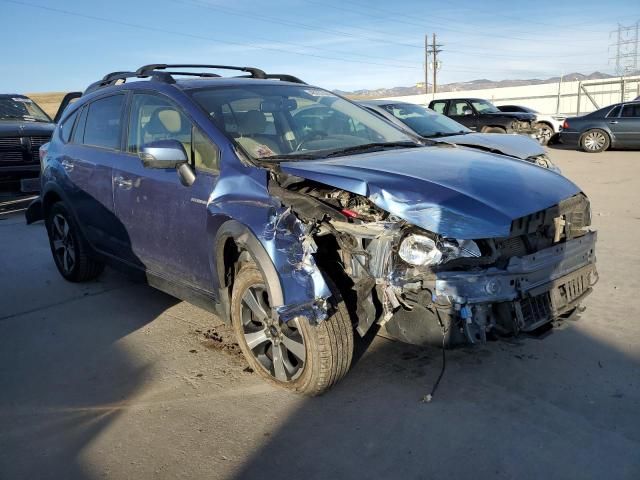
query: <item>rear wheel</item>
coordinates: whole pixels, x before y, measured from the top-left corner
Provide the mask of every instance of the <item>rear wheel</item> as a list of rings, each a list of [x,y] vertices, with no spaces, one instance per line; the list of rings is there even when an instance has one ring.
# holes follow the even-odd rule
[[[608,149],[610,142],[609,136],[603,130],[597,129],[592,129],[583,134],[580,139],[580,146],[585,152],[592,153],[598,153]]]
[[[236,336],[246,359],[252,368],[266,378],[286,388],[309,395],[314,395],[323,393],[343,377],[350,367],[353,351],[353,328],[345,305],[339,298],[337,309],[331,316],[317,325],[313,325],[303,318],[297,318],[286,323],[274,317],[266,283],[259,269],[253,264],[246,264],[240,269],[233,286],[231,306],[231,317]]]
[[[80,231],[66,207],[62,202],[57,202],[50,209],[45,222],[49,238],[50,246],[55,263],[61,275],[66,279],[73,282],[82,282],[94,279],[100,275],[104,268],[104,264],[93,259],[89,255],[89,248]]]
[[[549,141],[554,134],[553,128],[545,123],[537,123],[536,127],[538,131],[536,137],[538,141],[541,145],[547,145]]]

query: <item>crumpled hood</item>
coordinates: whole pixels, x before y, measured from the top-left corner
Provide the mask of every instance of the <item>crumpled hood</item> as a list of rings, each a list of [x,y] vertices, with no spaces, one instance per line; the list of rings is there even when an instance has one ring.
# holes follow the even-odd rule
[[[434,140],[448,142],[454,144],[472,147],[479,147],[490,150],[495,152],[525,160],[530,157],[544,154],[545,152],[541,145],[534,140],[526,136],[518,134],[482,133],[469,133],[468,134],[440,137],[435,138]]]
[[[52,134],[55,128],[54,123],[37,122],[0,120],[0,137],[13,136],[44,136]]]
[[[500,116],[510,118],[512,118],[523,121],[536,121],[536,115],[534,114],[523,112],[483,112],[482,115],[491,116]]]
[[[450,238],[474,239],[509,236],[512,220],[548,208],[580,192],[579,188],[563,176],[526,162],[506,160],[501,156],[464,149],[442,146],[392,150],[319,160],[308,160],[280,163],[281,168],[284,172],[368,197],[377,206],[415,225]]]

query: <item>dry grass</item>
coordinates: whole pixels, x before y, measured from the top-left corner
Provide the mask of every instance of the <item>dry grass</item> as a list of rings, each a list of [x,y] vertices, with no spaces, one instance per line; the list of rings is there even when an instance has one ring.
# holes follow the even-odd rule
[[[54,117],[62,100],[64,96],[67,92],[51,92],[47,93],[31,93],[25,94],[30,98],[36,102],[49,116]]]

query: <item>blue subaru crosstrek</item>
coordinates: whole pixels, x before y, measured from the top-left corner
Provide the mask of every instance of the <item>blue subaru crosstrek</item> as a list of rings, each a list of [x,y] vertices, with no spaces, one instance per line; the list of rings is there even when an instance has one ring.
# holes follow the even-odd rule
[[[64,279],[80,283],[97,277],[107,263],[142,273],[148,284],[219,314],[230,321],[249,364],[267,378],[296,391],[312,394],[323,392],[347,373],[352,359],[354,331],[363,336],[374,326],[401,340],[415,344],[472,344],[521,332],[535,332],[573,313],[597,280],[589,201],[579,188],[563,176],[528,162],[448,144],[427,144],[350,101],[288,75],[268,74],[259,69],[209,65],[159,65],[148,65],[134,72],[116,72],[91,85],[77,101],[66,108],[49,144],[42,150],[41,196],[27,210],[28,223],[44,218],[55,263]],[[239,77],[222,77],[211,71],[239,71]]]

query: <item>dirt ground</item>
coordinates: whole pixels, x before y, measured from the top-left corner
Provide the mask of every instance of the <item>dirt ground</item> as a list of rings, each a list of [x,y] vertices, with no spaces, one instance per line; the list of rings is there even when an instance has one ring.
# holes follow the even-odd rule
[[[228,329],[214,316],[108,270],[99,281],[81,285],[65,283],[54,269],[42,223],[26,227],[21,212],[10,214],[0,208],[0,479],[201,478],[381,478],[628,479],[640,479],[640,253],[640,152],[611,152],[595,155],[553,148],[549,155],[591,197],[594,227],[599,230],[598,261],[600,280],[579,321],[568,322],[543,339],[523,338],[448,352],[446,373],[432,404],[419,402],[437,378],[441,363],[439,349],[414,347],[375,337],[347,377],[325,396],[311,399],[294,395],[266,383],[248,369]]]

